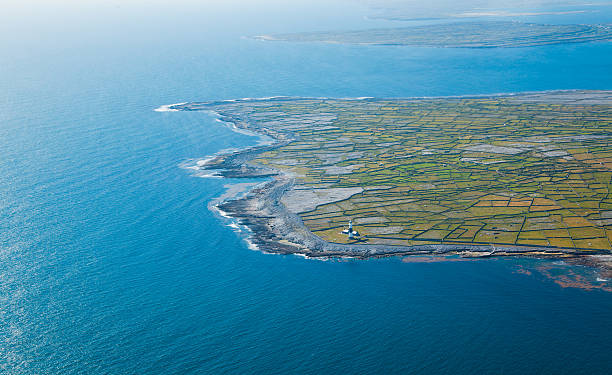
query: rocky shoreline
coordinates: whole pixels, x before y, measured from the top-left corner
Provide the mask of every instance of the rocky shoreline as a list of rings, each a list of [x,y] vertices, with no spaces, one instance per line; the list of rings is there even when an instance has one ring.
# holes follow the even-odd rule
[[[440,243],[407,246],[370,244],[359,241],[344,244],[325,241],[309,230],[296,213],[290,211],[281,200],[291,191],[295,183],[294,177],[272,167],[257,164],[253,160],[261,153],[277,149],[296,140],[296,135],[287,130],[280,130],[249,123],[240,118],[227,113],[214,112],[220,119],[235,128],[271,138],[274,142],[219,155],[197,166],[202,170],[213,172],[217,176],[228,178],[269,178],[270,181],[257,185],[239,198],[231,197],[218,201],[214,206],[226,216],[230,217],[250,232],[248,240],[259,251],[278,254],[293,254],[313,258],[351,258],[362,259],[398,256],[434,256],[438,257],[457,256],[464,258],[483,258],[513,256],[560,259],[576,264],[598,268],[603,277],[612,278],[612,256],[605,250],[594,250],[586,254],[578,249],[541,246],[525,246],[453,243],[448,240]],[[183,103],[169,107],[173,110],[191,111],[196,110],[209,110],[208,103]]]
[[[581,256],[573,249],[542,247],[475,245],[445,243],[409,246],[370,245],[357,242],[353,244],[339,244],[325,241],[306,228],[299,216],[287,210],[281,201],[282,196],[293,187],[294,179],[277,174],[273,180],[253,189],[244,197],[223,202],[217,205],[218,209],[236,220],[239,224],[249,228],[252,234],[249,239],[259,250],[269,253],[304,255],[311,258],[334,257],[346,257],[362,259],[395,256],[426,255],[457,255],[470,258],[480,258],[506,256],[524,256],[572,259]],[[581,263],[592,265],[599,263],[596,258]],[[608,253],[602,251],[592,253],[602,255]]]
[[[306,227],[299,216],[286,208],[280,199],[294,186],[294,179],[279,170],[253,163],[252,159],[261,153],[281,147],[293,141],[293,135],[248,128],[248,124],[237,123],[230,117],[219,114],[224,122],[232,122],[235,126],[274,138],[274,143],[261,146],[256,146],[226,154],[219,155],[199,166],[203,170],[213,171],[219,176],[227,178],[255,178],[268,177],[272,180],[251,189],[245,196],[235,199],[231,198],[217,203],[216,208],[250,230],[249,241],[259,250],[267,253],[294,254],[313,258],[346,257],[361,259],[396,256],[427,255],[445,256],[457,255],[468,258],[481,258],[507,256],[526,256],[530,257],[574,259],[577,263],[592,266],[597,266],[612,270],[612,265],[609,261],[603,262],[594,256],[606,257],[606,251],[594,251],[588,255],[578,254],[577,249],[533,246],[502,246],[486,244],[475,245],[446,243],[409,246],[399,246],[366,244],[357,241],[351,244],[330,243],[317,236]]]

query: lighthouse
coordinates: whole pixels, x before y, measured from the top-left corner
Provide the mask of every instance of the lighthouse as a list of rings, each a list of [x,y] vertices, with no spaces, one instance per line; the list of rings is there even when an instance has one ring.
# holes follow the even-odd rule
[[[358,232],[353,229],[352,220],[349,220],[348,227],[348,229],[344,229],[342,232],[343,234],[347,234],[349,239],[352,239],[356,237],[359,237],[360,235]]]

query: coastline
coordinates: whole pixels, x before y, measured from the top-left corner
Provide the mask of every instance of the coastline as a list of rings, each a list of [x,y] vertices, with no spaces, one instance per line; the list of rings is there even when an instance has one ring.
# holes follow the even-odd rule
[[[612,257],[608,251],[593,250],[589,254],[579,253],[583,249],[542,246],[497,245],[484,243],[467,244],[441,240],[439,244],[416,245],[408,246],[353,243],[345,244],[325,241],[309,230],[298,215],[289,211],[280,200],[293,187],[294,178],[281,170],[253,163],[253,159],[262,152],[273,150],[288,144],[297,139],[289,132],[280,132],[269,128],[252,126],[229,115],[209,109],[205,109],[217,115],[219,121],[228,124],[233,131],[247,132],[272,139],[272,143],[258,144],[239,150],[219,153],[196,165],[199,170],[213,172],[216,177],[237,178],[270,178],[268,182],[254,183],[240,191],[241,197],[228,192],[210,204],[209,208],[218,210],[220,215],[234,219],[236,224],[247,229],[249,247],[266,253],[291,254],[312,258],[353,258],[362,259],[420,255],[443,256],[458,256],[466,258],[481,258],[515,256],[559,259],[600,269],[606,278],[612,277]],[[604,90],[581,90],[577,89],[503,94],[453,96],[432,98],[474,98],[532,96],[537,100],[537,96],[555,94],[610,93]],[[183,103],[164,107],[174,111],[185,111],[202,110],[201,106],[229,102],[273,100],[306,100],[311,98],[298,98],[279,97],[258,99],[254,98],[200,103]],[[367,101],[385,100],[376,98],[358,98]],[[418,97],[413,99],[428,99],[433,97]]]
[[[565,24],[561,25],[514,21],[510,20],[487,21],[448,22],[407,26],[369,28],[369,29],[283,33],[256,35],[247,37],[256,41],[269,42],[341,44],[363,46],[378,46],[440,48],[484,49],[503,48],[526,48],[576,43],[609,42],[612,38],[612,34],[608,24]],[[486,30],[484,34],[479,30]]]

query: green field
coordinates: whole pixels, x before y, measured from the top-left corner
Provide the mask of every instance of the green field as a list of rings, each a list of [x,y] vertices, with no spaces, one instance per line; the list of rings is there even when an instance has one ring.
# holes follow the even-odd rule
[[[564,95],[541,95],[487,98],[390,100],[278,100],[214,104],[212,108],[238,125],[280,137],[295,137],[292,143],[258,155],[252,162],[274,167],[295,178],[294,200],[343,188],[353,194],[340,201],[324,203],[297,211],[307,227],[326,241],[344,243],[349,240],[339,232],[350,218],[371,244],[411,245],[433,243],[529,245],[584,249],[611,249],[612,229],[612,146],[612,102],[609,92],[604,99],[586,99],[578,93]]]

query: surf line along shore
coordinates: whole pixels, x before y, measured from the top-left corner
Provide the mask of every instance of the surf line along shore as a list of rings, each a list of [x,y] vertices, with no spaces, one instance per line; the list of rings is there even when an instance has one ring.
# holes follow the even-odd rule
[[[234,127],[270,137],[275,141],[271,144],[261,145],[217,156],[200,165],[202,169],[213,171],[220,176],[231,178],[269,177],[270,181],[253,189],[245,196],[220,203],[218,208],[251,230],[250,242],[254,243],[261,251],[286,254],[299,254],[311,257],[348,257],[361,258],[431,254],[453,255],[458,254],[465,257],[526,256],[565,258],[569,259],[583,256],[581,249],[544,246],[532,246],[480,243],[453,243],[443,242],[408,246],[365,243],[361,242],[345,243],[328,242],[307,229],[294,207],[304,203],[295,201],[305,198],[304,194],[295,194],[302,188],[296,185],[296,176],[269,165],[264,165],[254,161],[260,154],[286,146],[299,138],[288,126],[268,126],[264,123],[247,121],[237,113],[222,108],[225,103],[262,103],[280,101],[313,100],[306,98],[267,98],[237,101],[194,103],[173,105],[168,108],[177,111],[190,111],[199,110],[215,112],[224,122],[232,123]],[[578,99],[584,103],[600,103],[597,101],[609,101],[610,94],[570,91],[506,95],[521,101],[540,101],[546,96],[546,101],[559,102]],[[351,191],[335,191],[311,203],[321,205],[350,198]],[[610,252],[606,250],[590,250],[588,255],[605,257]],[[375,101],[378,99],[366,98],[362,101]],[[500,96],[478,96],[477,98],[496,97]]]

